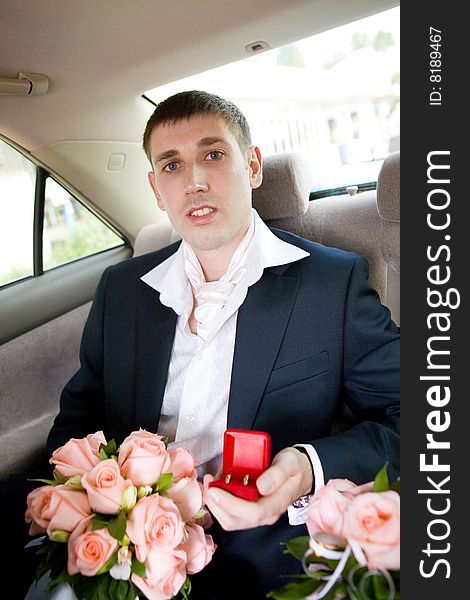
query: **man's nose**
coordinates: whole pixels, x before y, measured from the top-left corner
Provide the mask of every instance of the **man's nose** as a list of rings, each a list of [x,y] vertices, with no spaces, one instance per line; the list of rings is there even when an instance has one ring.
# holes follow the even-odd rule
[[[192,165],[188,166],[184,192],[187,194],[193,194],[199,192],[208,192],[208,184],[205,176],[205,172],[203,168],[195,163]]]

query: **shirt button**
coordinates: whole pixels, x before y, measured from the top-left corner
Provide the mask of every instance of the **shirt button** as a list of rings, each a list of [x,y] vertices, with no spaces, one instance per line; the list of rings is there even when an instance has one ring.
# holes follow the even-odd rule
[[[187,421],[192,421],[194,419],[194,415],[192,414],[187,414],[186,417]]]

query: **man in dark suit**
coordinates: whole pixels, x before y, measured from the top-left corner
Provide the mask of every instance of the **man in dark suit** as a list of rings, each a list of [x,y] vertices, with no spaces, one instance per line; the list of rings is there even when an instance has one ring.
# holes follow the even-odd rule
[[[184,241],[111,267],[103,274],[84,332],[81,349],[81,367],[62,392],[60,412],[47,440],[51,451],[69,440],[103,428],[106,436],[120,441],[137,427],[166,434],[175,445],[189,447],[201,462],[200,473],[210,482],[219,467],[225,427],[266,431],[271,435],[274,455],[271,467],[256,481],[261,497],[257,502],[248,502],[217,488],[206,489],[205,501],[215,520],[214,533],[218,547],[212,564],[195,579],[194,597],[258,599],[282,583],[277,576],[297,572],[299,563],[282,554],[279,543],[304,532],[289,524],[286,511],[298,498],[315,491],[330,478],[345,477],[359,484],[371,480],[387,460],[391,476],[398,474],[399,447],[398,426],[398,331],[367,281],[367,263],[362,257],[316,244],[283,231],[269,230],[251,208],[251,192],[263,181],[260,149],[252,145],[247,121],[234,104],[204,92],[184,92],[159,103],[147,125],[143,144],[153,169],[148,176],[159,207],[164,210]],[[331,427],[338,409],[345,400],[358,422],[347,431],[331,436]]]

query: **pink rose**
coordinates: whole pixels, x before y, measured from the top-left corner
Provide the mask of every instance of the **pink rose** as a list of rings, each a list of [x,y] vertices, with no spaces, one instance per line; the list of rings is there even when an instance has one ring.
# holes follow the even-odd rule
[[[82,476],[81,483],[87,493],[91,507],[97,512],[108,514],[114,514],[121,508],[122,496],[124,490],[133,484],[130,480],[126,480],[122,477],[117,462],[113,459],[106,459],[98,463],[90,472],[86,473]]]
[[[184,477],[188,477],[193,479],[197,479],[197,472],[195,468],[195,459],[189,450],[182,448],[169,449],[170,461],[169,472],[173,473],[173,483],[177,482]]]
[[[350,492],[355,496],[359,495],[360,494],[368,492],[372,492],[373,486],[374,486],[374,482],[373,481],[366,483],[356,486],[357,487]]]
[[[31,522],[30,535],[35,535],[39,533],[47,533],[49,536],[53,530],[73,531],[80,521],[88,516],[91,509],[86,493],[76,490],[64,485],[56,486],[43,486],[35,489],[28,495],[27,502],[27,509],[25,517],[26,522]]]
[[[366,555],[369,568],[390,569],[400,569],[400,496],[393,490],[380,493],[366,493],[359,495],[351,502],[344,515],[344,531],[348,540],[357,542],[364,551]]]
[[[144,562],[152,548],[165,548],[167,551],[176,547],[182,541],[184,530],[184,525],[177,507],[171,499],[154,494],[140,499],[130,513],[127,523],[127,534],[135,546],[136,556],[140,562]]]
[[[161,436],[139,429],[139,431],[131,433],[122,443],[119,450],[118,462],[122,473],[126,478],[131,479],[135,486],[153,485],[157,482],[163,472],[168,472],[170,461],[169,453],[166,449]]]
[[[72,532],[82,520],[89,516],[91,509],[87,494],[83,491],[76,490],[64,485],[59,485],[54,488],[53,494],[54,500],[54,509],[47,530],[49,536],[53,530],[60,530]]]
[[[347,507],[354,497],[354,493],[358,491],[358,486],[346,479],[332,479],[311,498],[308,514],[307,526],[310,536],[314,536],[317,532],[323,532],[333,534],[337,536],[344,537],[343,526],[343,515]]]
[[[108,532],[106,528],[91,531],[91,518],[82,521],[72,533],[68,541],[68,562],[67,569],[69,574],[72,575],[79,573],[86,576],[94,576],[100,569],[111,557],[117,549],[119,543]]]
[[[27,501],[27,508],[25,516],[26,523],[31,523],[29,534],[33,536],[38,534],[45,533],[57,503],[57,499],[53,499],[54,486],[47,485],[36,488],[28,494]]]
[[[154,547],[149,551],[145,564],[147,575],[145,580],[133,573],[131,577],[132,581],[145,595],[148,600],[167,600],[176,595],[186,579],[186,571],[185,552],[180,550],[173,550]]]
[[[205,534],[204,530],[201,526],[194,524],[187,524],[186,529],[188,533],[188,537],[185,543],[179,547],[186,552],[187,558],[187,562],[186,569],[188,574],[193,574],[200,571],[210,562],[215,551],[216,547],[211,536]]]
[[[203,502],[201,484],[195,479],[184,477],[175,484],[170,487],[165,494],[172,499],[180,511],[183,521],[189,521],[201,509]]]
[[[101,443],[107,444],[102,431],[101,430],[84,438],[78,439],[73,438],[63,446],[54,451],[49,462],[54,465],[59,474],[65,479],[77,475],[82,475],[92,469],[99,461],[99,447]]]

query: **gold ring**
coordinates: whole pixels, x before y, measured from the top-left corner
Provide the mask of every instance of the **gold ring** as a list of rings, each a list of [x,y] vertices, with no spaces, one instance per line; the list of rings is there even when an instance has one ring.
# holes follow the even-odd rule
[[[231,474],[227,474],[225,478],[225,483],[228,483],[226,484],[230,483],[231,479]]]

